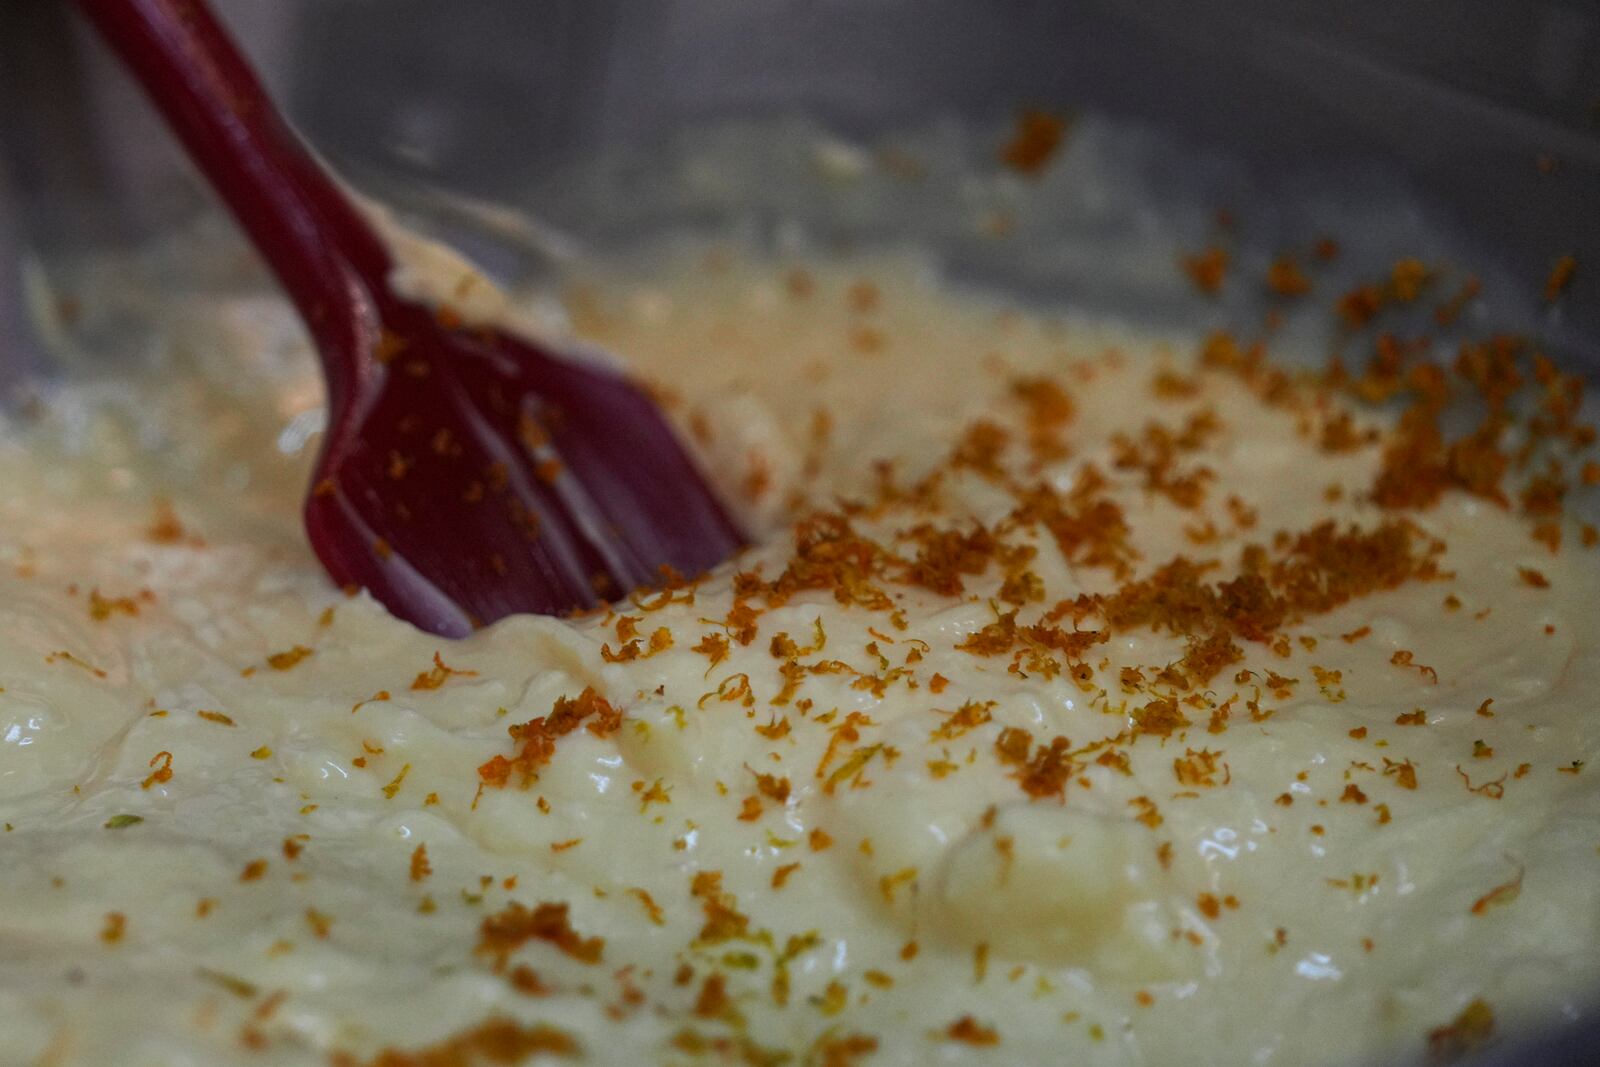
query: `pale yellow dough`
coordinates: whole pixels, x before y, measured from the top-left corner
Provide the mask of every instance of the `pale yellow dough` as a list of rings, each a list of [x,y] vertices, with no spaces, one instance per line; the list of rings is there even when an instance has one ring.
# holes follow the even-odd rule
[[[641,634],[670,628],[671,650],[617,664],[615,619],[512,618],[455,644],[433,638],[330,586],[302,539],[298,508],[315,442],[315,369],[287,326],[289,311],[272,298],[167,310],[174,366],[136,381],[70,388],[39,418],[0,433],[0,1065],[295,1065],[428,1047],[497,1015],[561,1027],[595,1063],[696,1062],[695,1041],[724,1035],[819,1064],[826,1044],[855,1033],[878,1042],[866,1063],[1327,1064],[1425,1052],[1428,1035],[1481,997],[1504,1033],[1588,1010],[1600,967],[1600,765],[1563,773],[1600,752],[1600,568],[1572,531],[1554,556],[1511,513],[1459,495],[1414,518],[1449,547],[1440,564],[1455,576],[1361,599],[1297,627],[1286,659],[1250,643],[1246,666],[1300,680],[1259,724],[1237,710],[1226,732],[1140,738],[1129,750],[1131,777],[1091,764],[1060,799],[1027,797],[992,748],[1003,725],[1089,744],[1128,725],[1066,677],[1024,677],[954,646],[996,617],[994,569],[953,598],[895,586],[905,625],[807,593],[759,617],[759,635],[713,666],[694,647],[728,615],[736,569],[779,573],[792,548],[785,504],[870,494],[881,459],[907,484],[939,463],[973,417],[1017,418],[1007,387],[1017,375],[1053,375],[1075,398],[1067,455],[1040,473],[1065,487],[1086,462],[1110,471],[1108,438],[1211,408],[1223,427],[1199,458],[1217,471],[1202,512],[1187,512],[1112,472],[1145,571],[1178,553],[1233,560],[1241,543],[1328,517],[1373,525],[1384,518],[1362,499],[1378,453],[1320,454],[1287,413],[1262,406],[1227,375],[1203,374],[1196,397],[1159,400],[1149,385],[1158,368],[1188,374],[1199,339],[1024,312],[946,288],[915,258],[777,266],[724,252],[681,256],[647,282],[597,276],[570,299],[575,325],[669,388],[708,465],[761,534],[755,547],[696,588],[693,601],[638,614]],[[618,735],[569,734],[532,788],[478,789],[480,763],[513,750],[507,731],[591,685],[625,714]],[[599,965],[533,941],[513,956],[557,991],[528,997],[475,952],[481,921],[511,903],[568,902],[574,929],[606,940]],[[1146,631],[1121,634],[1090,657],[1115,704],[1120,666],[1176,660],[1182,642]],[[717,870],[755,937],[697,946],[706,916],[690,882]],[[810,675],[782,707],[774,634],[813,646],[852,670]],[[1107,572],[1071,566],[1044,540],[1034,567],[1054,601],[1115,587]],[[945,513],[995,523],[1012,504],[979,477],[949,478]],[[835,727],[860,711],[861,775],[815,774]],[[929,735],[965,701],[993,701],[992,721],[952,741]],[[1185,789],[1173,767],[1190,749],[1220,753],[1215,786]],[[789,779],[791,796],[740,819],[759,772]],[[693,1015],[715,969],[742,1022]],[[169,498],[184,535],[153,541],[154,500]],[[925,650],[880,693],[853,683]],[[948,1036],[964,1015],[998,1040],[978,1047]],[[435,689],[412,689],[438,652],[454,673]],[[1415,764],[1416,791],[1383,774],[1386,758]],[[1259,515],[1241,532],[1222,503],[1235,494]],[[775,963],[789,945],[787,1006],[774,998]],[[1527,765],[1497,799],[1468,791]],[[1199,548],[1183,532],[1210,519],[1221,540]],[[888,542],[904,515],[857,527]],[[311,653],[279,670],[268,658],[301,646]],[[1138,821],[1140,796],[1159,807],[1160,826]],[[1401,648],[1438,677],[1390,663]],[[756,731],[782,718],[790,731],[776,741]],[[1539,569],[1548,589],[1519,580],[1519,566]],[[422,844],[432,873],[411,877]],[[1394,723],[1421,706],[1426,726]]]

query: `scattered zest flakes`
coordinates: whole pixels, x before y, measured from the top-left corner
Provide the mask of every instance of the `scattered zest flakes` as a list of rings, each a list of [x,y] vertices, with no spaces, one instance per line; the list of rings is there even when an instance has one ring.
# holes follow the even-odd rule
[[[1080,768],[1070,756],[1071,743],[1067,737],[1058,736],[1046,744],[1042,741],[1029,754],[1029,746],[1034,740],[1027,731],[1016,726],[1007,726],[995,742],[995,751],[1002,762],[1014,765],[1013,775],[1024,793],[1037,800],[1047,797],[1063,797],[1069,780]]]
[[[354,714],[367,704],[377,702],[386,702],[391,699],[391,695],[388,690],[379,690],[371,697],[352,706],[351,713]]]
[[[139,603],[130,597],[105,598],[97,589],[93,589],[90,594],[89,605],[90,616],[96,621],[106,621],[114,614],[123,614],[131,617],[140,615]]]
[[[938,727],[931,731],[929,737],[930,741],[953,741],[970,730],[989,722],[991,718],[990,710],[996,705],[994,701],[979,702],[969,701],[947,717]]]
[[[1491,1006],[1481,999],[1473,999],[1450,1024],[1432,1030],[1427,1036],[1430,1063],[1443,1065],[1455,1062],[1486,1045],[1494,1033],[1495,1020]]]
[[[119,814],[113,816],[104,824],[104,828],[116,830],[126,828],[144,822],[143,817],[132,814]]]
[[[597,964],[601,961],[605,940],[599,937],[584,938],[572,928],[569,921],[569,906],[563,902],[543,902],[531,910],[513,900],[501,913],[483,919],[477,953],[493,957],[496,971],[503,970],[513,952],[529,941],[536,940],[551,944],[565,955],[587,964]]]
[[[1174,759],[1174,773],[1181,785],[1191,788],[1209,788],[1219,785],[1227,785],[1231,780],[1231,771],[1226,763],[1220,763],[1221,752],[1187,749],[1183,757]],[[1221,767],[1221,782],[1217,780],[1219,762]]]
[[[699,940],[711,945],[746,935],[750,921],[749,917],[738,910],[736,898],[722,888],[722,873],[718,871],[698,871],[691,878],[691,896],[700,900],[706,921],[699,934]]]
[[[622,713],[608,702],[592,687],[586,687],[577,698],[557,698],[550,714],[508,728],[508,734],[519,747],[511,758],[497,755],[479,767],[480,786],[505,787],[515,774],[521,787],[526,789],[537,777],[538,769],[548,763],[554,754],[557,739],[584,725],[594,736],[603,738],[617,732],[621,726]]]
[[[326,940],[330,934],[332,922],[332,917],[320,912],[313,908],[308,908],[305,913],[305,917],[315,937],[322,940]]]
[[[1371,284],[1365,284],[1346,292],[1338,301],[1337,310],[1347,329],[1356,330],[1367,324],[1382,308],[1385,302],[1384,292],[1378,287]]]
[[[1025,109],[1018,114],[1013,135],[1000,151],[1000,160],[1009,167],[1024,174],[1036,174],[1041,172],[1060,147],[1067,130],[1067,121],[1060,116],[1039,109]]]
[[[1401,649],[1394,652],[1391,657],[1390,664],[1404,668],[1413,668],[1428,678],[1432,684],[1438,684],[1438,675],[1436,670],[1429,666],[1414,663],[1414,653],[1410,650]]]
[[[386,799],[393,799],[399,791],[411,769],[411,763],[405,763],[395,778],[383,787],[382,791]]]
[[[721,634],[706,633],[698,644],[692,647],[692,651],[705,655],[709,662],[709,668],[714,667],[725,659],[729,653],[730,645],[727,637]]]
[[[995,1028],[982,1024],[971,1014],[963,1016],[948,1026],[942,1035],[948,1040],[978,1047],[994,1046],[1000,1044],[1000,1036]]]
[[[115,944],[121,941],[125,935],[127,924],[126,916],[120,912],[111,912],[106,914],[103,927],[100,933],[100,939],[107,944]]]
[[[1228,269],[1230,258],[1228,252],[1220,246],[1213,245],[1197,254],[1181,257],[1181,266],[1190,279],[1199,290],[1208,295],[1214,295],[1220,292]]]
[[[251,983],[235,976],[205,968],[198,968],[196,972],[197,976],[216,985],[241,999],[252,1000],[259,995],[259,988]]]
[[[1416,790],[1418,786],[1418,780],[1415,766],[1409,758],[1397,763],[1385,757],[1384,762],[1385,766],[1382,774],[1387,777],[1394,777],[1398,786],[1408,790]]]
[[[641,888],[632,888],[627,891],[638,900],[644,908],[651,923],[658,926],[665,925],[664,912],[660,905],[655,901],[649,892]]]
[[[1470,908],[1470,915],[1481,915],[1494,907],[1512,903],[1520,894],[1525,870],[1519,866],[1516,875],[1510,880],[1495,887],[1476,900]]]
[[[1550,587],[1550,581],[1541,571],[1528,567],[1518,567],[1518,576],[1522,583],[1532,588],[1545,589]]]
[[[727,1015],[732,1006],[732,1002],[726,991],[726,977],[720,973],[707,976],[697,997],[692,1014],[702,1018],[718,1018]]]
[[[859,747],[837,768],[827,777],[823,787],[824,793],[832,795],[838,785],[849,782],[852,788],[861,788],[868,784],[862,775],[868,763],[876,756],[886,751],[886,747],[882,743]]]
[[[1344,889],[1360,894],[1375,887],[1379,881],[1379,875],[1375,873],[1362,873],[1358,872],[1353,874],[1348,878],[1329,878],[1325,879],[1327,885],[1333,888]]]
[[[60,650],[49,654],[44,658],[47,664],[62,662],[79,668],[88,672],[98,679],[106,679],[108,676],[106,671],[97,667],[66,650]]]
[[[1273,261],[1268,270],[1266,278],[1266,285],[1273,293],[1287,297],[1295,297],[1309,293],[1312,287],[1311,282],[1292,257],[1282,256]]]
[[[169,782],[173,776],[172,764],[173,760],[172,754],[167,751],[161,751],[151,758],[147,766],[155,769],[141,783],[141,788],[147,790],[156,784]]]
[[[1129,801],[1129,805],[1138,810],[1134,818],[1152,830],[1159,828],[1164,823],[1164,818],[1161,814],[1156,803],[1146,796],[1138,796]]]
[[[1577,259],[1571,255],[1563,255],[1555,262],[1546,280],[1544,296],[1547,303],[1556,303],[1577,272]]]
[[[410,685],[411,691],[438,690],[450,677],[476,677],[478,672],[470,670],[460,670],[449,667],[442,661],[441,654],[436,651],[433,657],[434,667],[430,670],[419,673]]]
[[[221,712],[201,709],[196,712],[197,716],[201,719],[221,725],[230,727],[234,727],[236,724],[232,718]]]
[[[331,1059],[332,1067],[466,1067],[478,1064],[512,1064],[526,1062],[539,1055],[573,1058],[579,1057],[582,1051],[574,1038],[566,1032],[542,1023],[526,1025],[511,1019],[493,1017],[472,1028],[426,1048],[407,1050],[390,1047],[382,1048],[371,1060],[363,1060],[347,1053],[336,1053]]]
[[[313,654],[313,650],[305,646],[296,645],[285,651],[272,654],[267,657],[267,663],[270,668],[277,671],[288,671]]]
[[[628,743],[672,730],[693,747],[702,729],[737,729],[738,747],[751,751],[746,780],[736,768],[738,756],[719,770],[726,780],[711,827],[682,818],[686,794],[680,793],[674,809],[663,780],[641,770],[631,792],[609,798],[621,806],[620,819],[636,799],[642,822],[675,839],[679,871],[692,881],[687,915],[681,883],[662,899],[673,911],[673,929],[705,912],[695,942],[679,958],[694,962],[679,986],[677,1008],[719,1021],[735,1031],[732,1037],[720,1026],[678,1044],[734,1060],[743,1057],[746,1038],[736,1012],[763,997],[763,991],[731,973],[790,962],[808,948],[782,950],[774,935],[741,911],[721,872],[694,869],[705,854],[695,836],[735,827],[752,855],[776,858],[742,872],[736,885],[778,891],[797,878],[807,843],[814,853],[834,843],[823,829],[789,831],[784,824],[826,821],[830,794],[841,795],[906,771],[923,781],[921,753],[908,753],[902,766],[889,740],[910,748],[930,745],[929,776],[945,779],[960,774],[962,788],[1017,787],[1032,801],[1062,802],[1092,788],[1097,808],[1121,813],[1153,831],[1166,828],[1159,800],[1179,827],[1186,824],[1186,803],[1201,792],[1231,786],[1230,755],[1235,763],[1254,745],[1253,735],[1271,731],[1287,718],[1322,716],[1320,730],[1363,742],[1340,782],[1336,767],[1277,783],[1285,842],[1314,818],[1324,819],[1312,832],[1335,841],[1341,832],[1394,823],[1409,813],[1403,791],[1418,790],[1419,767],[1399,751],[1410,748],[1426,760],[1436,779],[1440,750],[1467,759],[1459,727],[1471,703],[1463,693],[1429,698],[1438,707],[1433,728],[1388,730],[1386,714],[1357,696],[1353,722],[1320,703],[1344,698],[1343,681],[1388,687],[1390,696],[1417,678],[1382,669],[1382,651],[1391,651],[1390,664],[1438,682],[1438,673],[1415,658],[1434,658],[1436,649],[1393,650],[1384,622],[1340,633],[1314,617],[1368,595],[1413,583],[1447,581],[1444,547],[1430,531],[1450,524],[1413,521],[1391,511],[1357,524],[1341,519],[1299,529],[1278,529],[1284,508],[1266,496],[1271,486],[1252,486],[1260,513],[1239,497],[1223,500],[1234,480],[1225,472],[1210,476],[1201,464],[1219,438],[1226,453],[1249,427],[1235,424],[1233,397],[1211,410],[1206,403],[1234,388],[1249,388],[1286,418],[1312,460],[1340,466],[1338,473],[1308,471],[1304,491],[1309,502],[1336,479],[1350,514],[1372,515],[1372,497],[1380,508],[1423,507],[1438,494],[1465,492],[1504,506],[1508,515],[1534,523],[1559,520],[1559,486],[1587,458],[1575,449],[1561,470],[1526,494],[1516,476],[1546,476],[1540,455],[1524,461],[1501,441],[1472,437],[1457,442],[1421,416],[1395,434],[1379,429],[1382,420],[1343,409],[1343,398],[1319,387],[1310,404],[1296,392],[1306,382],[1265,365],[1264,345],[1218,338],[1207,345],[1206,366],[1192,373],[1164,371],[1136,399],[1163,421],[1131,426],[1104,456],[1072,434],[1093,421],[1088,412],[1092,373],[1110,374],[1112,356],[1062,366],[1073,391],[1047,378],[1020,377],[997,348],[992,373],[1007,389],[992,418],[972,420],[952,454],[932,458],[939,466],[910,477],[885,467],[878,476],[877,499],[836,500],[821,512],[801,512],[805,493],[785,505],[796,517],[792,550],[782,560],[764,551],[734,578],[731,610],[719,586],[701,611],[676,612],[693,598],[693,584],[673,580],[606,613],[596,645],[600,661],[635,665],[609,674],[641,686],[618,695],[654,709],[653,686],[666,711],[661,725],[624,714],[591,689],[572,699],[563,697],[541,717],[508,729],[510,744],[487,745],[478,769],[480,795],[485,789],[529,785],[559,756],[558,747],[612,751],[609,741],[625,725]],[[518,957],[559,952],[598,964],[602,941],[573,930],[566,904],[514,905],[484,921],[480,950],[514,989],[531,994],[550,990]],[[1352,390],[1382,400],[1435,388],[1422,363],[1425,351],[1413,338],[1369,334],[1345,339],[1351,352],[1359,345],[1374,364],[1366,376],[1353,379]],[[876,858],[867,840],[842,822],[844,855],[813,859],[808,877],[835,879],[833,858],[878,866],[868,879],[891,904],[904,905],[917,891],[918,873],[880,839]],[[1431,271],[1417,260],[1398,264],[1347,302],[1361,324],[1424,298]],[[996,694],[995,680],[1033,690],[1055,687],[1073,702],[1058,727],[1075,735],[1092,730],[1086,746],[1028,720],[1032,731],[1007,725],[1026,721],[1025,701],[1008,696],[1004,706],[970,697]],[[1489,389],[1487,404],[1498,412],[1498,391],[1516,372],[1493,344],[1463,350],[1458,367],[1440,364],[1455,389],[1455,375]],[[824,975],[808,990],[819,1009],[843,1014],[893,981],[886,972],[862,971],[823,994]],[[667,924],[665,909],[644,889],[594,886],[637,932]],[[986,999],[951,1005],[924,1024],[939,1028],[939,1037],[972,1045],[996,1044],[1000,1040],[972,1013],[945,1027],[940,1021],[973,1011],[981,1016]],[[676,650],[665,659],[707,660],[704,685],[681,692],[678,670],[657,671],[636,661],[674,646],[673,632],[645,621],[664,608],[677,631]],[[1310,290],[1314,258],[1308,249],[1273,263],[1266,281],[1282,297]],[[1224,246],[1193,257],[1186,267],[1203,290],[1228,286],[1229,254]],[[1146,559],[1147,505],[1173,515],[1174,556]],[[1521,752],[1508,733],[1521,728],[1515,704],[1482,732],[1513,764]],[[432,668],[417,675],[412,690],[434,690],[472,672],[449,668],[436,651]],[[1469,909],[1472,916],[1515,900],[1522,875],[1488,891]],[[903,725],[873,709],[891,684],[913,702]],[[610,977],[590,969],[595,1008],[625,1012],[633,1007],[613,997]],[[832,650],[823,653],[827,635],[805,632],[819,603],[845,620],[835,627]],[[576,848],[582,839],[548,840],[578,827],[563,817],[551,818],[540,838],[554,853]],[[1181,877],[1187,865],[1175,848],[1158,837],[1139,846]],[[1482,601],[1443,621],[1456,628],[1472,628],[1465,616],[1493,602],[1476,584],[1477,575],[1463,575],[1463,589]],[[1050,587],[1066,568],[1098,571],[1057,603]],[[1189,897],[1208,920],[1223,918],[1231,905],[1218,892]],[[442,914],[457,891],[455,863],[441,863],[438,909]],[[409,879],[421,884],[434,874],[424,846],[413,843]],[[1555,762],[1581,753],[1546,754],[1528,785],[1531,796],[1542,775],[1551,789],[1565,780],[1548,778]],[[1515,570],[1515,557],[1500,564],[1504,586],[1549,587]],[[311,654],[303,645],[267,658],[267,665],[282,671]],[[873,319],[876,297],[852,290],[846,297],[857,316]],[[1473,746],[1475,774],[1500,770],[1487,743]],[[965,514],[968,484],[977,484],[985,504],[981,522]],[[1539,546],[1518,545],[1524,559],[1564,575]],[[715,714],[694,716],[694,695],[738,667],[702,704]],[[1124,989],[1122,1011],[1151,1004],[1152,991]],[[497,882],[469,891],[467,905],[480,907],[498,893]],[[1354,471],[1376,466],[1383,451],[1382,476],[1376,486],[1359,484]],[[866,1052],[874,1043],[849,1044],[841,1028],[824,1032],[837,1048]],[[493,798],[508,807],[518,806],[536,822],[532,795]],[[1427,726],[1428,714],[1420,707],[1394,719],[1398,726]],[[1367,892],[1374,878],[1361,873],[1338,883],[1357,892]],[[987,834],[998,854],[1011,863],[1012,840]],[[788,997],[787,977],[772,973],[772,998]],[[1309,663],[1317,634],[1329,668]],[[583,727],[604,741],[559,740]],[[1167,761],[1182,793],[1163,792]],[[1555,401],[1569,388],[1561,381],[1542,382]],[[1425,589],[1408,591],[1432,608],[1439,598]],[[1466,788],[1494,797],[1501,780]],[[383,792],[396,798],[409,764]],[[1497,868],[1462,892],[1483,892]],[[602,842],[572,854],[560,866],[603,848]],[[954,664],[955,684],[932,667]],[[1051,465],[1070,459],[1075,480]],[[1429,781],[1442,795],[1451,789],[1442,779]],[[955,609],[925,626],[938,607]],[[1490,701],[1480,704],[1477,714],[1491,719]],[[1279,705],[1278,721],[1258,731]],[[1375,620],[1388,614],[1380,607],[1364,615]],[[944,624],[949,617],[962,619],[960,631]],[[1083,458],[1095,454],[1103,475]],[[1600,465],[1585,480],[1600,483]],[[905,960],[917,955],[915,943],[907,945]],[[911,982],[897,972],[901,994]],[[797,893],[809,892],[805,879],[797,880]],[[997,985],[1006,982],[1005,967],[997,973]],[[248,711],[241,711],[241,723],[251,726]]]
[[[636,781],[633,786],[634,791],[640,795],[640,813],[646,811],[652,803],[671,804],[670,794],[672,789],[663,785],[663,779],[658,778],[647,787],[643,780]]]
[[[1469,792],[1478,795],[1497,800],[1502,798],[1504,794],[1504,783],[1509,774],[1502,774],[1499,778],[1474,786],[1466,772],[1457,764],[1455,770]]]
[[[157,498],[153,504],[154,515],[151,524],[146,528],[145,535],[146,539],[153,543],[170,545],[179,543],[187,537],[187,531],[177,516],[170,502],[163,498]]]

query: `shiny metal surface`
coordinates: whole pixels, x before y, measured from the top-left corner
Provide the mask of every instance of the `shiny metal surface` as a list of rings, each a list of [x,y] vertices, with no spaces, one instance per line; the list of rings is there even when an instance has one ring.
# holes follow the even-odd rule
[[[490,200],[526,204],[536,189],[541,218],[586,242],[626,239],[630,228],[708,216],[715,201],[624,204],[605,221],[584,212],[584,196],[559,184],[574,160],[607,152],[648,160],[644,147],[708,119],[805,112],[845,137],[868,138],[943,114],[997,123],[1021,104],[1082,108],[1138,122],[1234,160],[1260,210],[1291,201],[1309,180],[1368,164],[1457,231],[1480,263],[1535,287],[1559,254],[1576,254],[1581,266],[1561,310],[1531,323],[1549,350],[1575,365],[1600,371],[1600,5],[1591,0],[1346,0],[731,0],[215,0],[305,134],[343,169],[388,191],[429,186]],[[58,0],[0,0],[0,383],[48,364],[27,335],[19,290],[26,273],[67,271],[76,256],[135,241],[195,215],[207,199],[153,116]],[[1600,1028],[1589,1026],[1525,1048],[1505,1046],[1480,1061],[1499,1065],[1600,1063]],[[625,175],[634,190],[649,190],[648,170]],[[1004,265],[977,257],[974,272],[1000,272]],[[1176,187],[1204,176],[1156,175]]]

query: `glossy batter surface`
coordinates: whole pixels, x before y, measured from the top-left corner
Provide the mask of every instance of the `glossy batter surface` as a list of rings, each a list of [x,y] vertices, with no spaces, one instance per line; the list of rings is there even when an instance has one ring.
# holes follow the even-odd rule
[[[175,365],[147,379],[69,389],[0,443],[0,1064],[468,1064],[544,1054],[603,1063],[1168,1063],[1346,1064],[1376,1055],[1449,1055],[1487,1035],[1584,1011],[1600,970],[1600,792],[1595,789],[1600,572],[1577,524],[1464,490],[1459,469],[1426,501],[1426,451],[1332,385],[1278,376],[1228,336],[1148,337],[1123,326],[1034,315],[945,288],[915,260],[772,264],[723,252],[687,257],[648,282],[595,280],[569,296],[575,325],[659,382],[708,465],[761,537],[716,574],[649,592],[591,619],[516,618],[447,645],[328,585],[302,540],[297,513],[318,420],[315,372],[276,300],[238,301],[174,315]]]

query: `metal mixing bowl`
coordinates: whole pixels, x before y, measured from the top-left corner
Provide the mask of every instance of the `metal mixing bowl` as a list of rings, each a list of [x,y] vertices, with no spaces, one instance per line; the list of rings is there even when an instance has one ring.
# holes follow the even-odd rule
[[[583,243],[621,242],[643,229],[752,209],[763,190],[735,182],[695,200],[652,197],[649,147],[718,118],[805,113],[842,139],[863,143],[943,114],[998,125],[1020,105],[1085,109],[1144,124],[1172,140],[1230,161],[1213,172],[1153,175],[1152,186],[1177,196],[1245,198],[1235,207],[1288,226],[1298,194],[1375,178],[1459,238],[1453,247],[1474,265],[1535,292],[1557,255],[1577,255],[1581,270],[1557,311],[1537,306],[1517,320],[1570,366],[1600,371],[1600,7],[1591,0],[1344,0],[780,0],[215,0],[307,137],[349,174],[401,198],[425,189],[526,206]],[[0,0],[0,382],[51,369],[22,305],[86,257],[133,245],[204,212],[209,199],[141,99],[67,11],[65,0]],[[1092,277],[1013,272],[1003,256],[965,245],[950,250],[974,275],[1080,302],[1114,297]],[[1589,1025],[1491,1053],[1482,1063],[1572,1065],[1600,1062],[1600,1029]],[[611,155],[611,211],[594,212],[594,191],[566,186],[574,160]],[[777,193],[759,202],[768,217],[817,211]],[[491,261],[499,252],[481,224],[456,234]],[[826,218],[841,239],[864,236],[837,213]]]
[[[716,116],[806,112],[845,137],[868,138],[940,114],[990,122],[1024,104],[1076,107],[1146,123],[1236,160],[1249,171],[1251,198],[1288,200],[1303,183],[1371,161],[1467,237],[1479,258],[1536,287],[1558,254],[1600,265],[1600,9],[1590,0],[1349,0],[1336,6],[1308,0],[518,0],[216,0],[296,121],[321,150],[355,176],[402,177],[493,200],[520,202],[576,159],[653,141]],[[159,232],[195,212],[206,198],[143,101],[66,11],[66,0],[0,1],[0,245],[33,248],[48,268],[81,252]],[[1600,269],[1581,269],[1560,314],[1535,324],[1546,344],[1587,367],[1600,367]],[[0,368],[17,363],[16,255],[3,256],[0,277]],[[587,240],[603,236],[592,219],[572,213],[551,219]],[[548,196],[539,206],[547,218],[562,211]],[[610,226],[644,223],[624,211]]]

